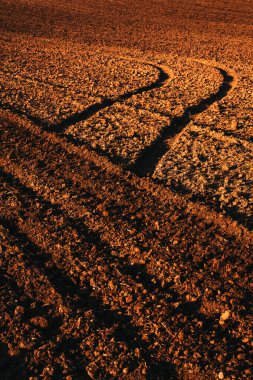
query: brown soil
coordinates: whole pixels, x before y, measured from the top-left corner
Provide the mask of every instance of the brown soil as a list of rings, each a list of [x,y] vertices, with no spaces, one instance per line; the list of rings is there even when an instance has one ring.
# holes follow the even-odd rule
[[[0,197],[0,378],[9,379],[252,379],[251,285],[252,281],[252,93],[251,10],[250,1],[180,1],[134,2],[130,0],[73,2],[52,0],[10,1],[0,1],[1,16],[0,123]]]

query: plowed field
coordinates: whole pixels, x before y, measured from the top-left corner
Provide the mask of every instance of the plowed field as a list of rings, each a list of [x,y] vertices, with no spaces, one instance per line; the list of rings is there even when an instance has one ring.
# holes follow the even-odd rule
[[[0,379],[18,379],[252,379],[252,374],[252,256],[253,248],[252,83],[252,1],[167,1],[60,1],[54,0],[6,1],[0,2],[1,57],[0,68],[0,197]]]

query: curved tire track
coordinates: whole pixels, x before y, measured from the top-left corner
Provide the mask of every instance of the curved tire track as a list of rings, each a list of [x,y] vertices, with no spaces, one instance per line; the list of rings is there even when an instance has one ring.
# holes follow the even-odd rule
[[[147,179],[141,180],[129,173],[124,173],[121,168],[113,168],[98,157],[96,162],[87,152],[81,157],[81,149],[68,143],[61,137],[27,124],[23,126],[7,125],[3,129],[7,133],[5,137],[6,145],[1,154],[1,165],[5,171],[20,179],[21,184],[13,183],[13,190],[18,189],[19,193],[18,202],[22,202],[20,209],[25,215],[16,213],[16,205],[10,210],[7,203],[5,207],[6,216],[16,219],[16,229],[11,225],[17,239],[23,240],[28,247],[33,246],[33,251],[27,262],[28,267],[34,254],[40,253],[45,258],[48,253],[53,256],[55,243],[60,241],[59,237],[65,233],[59,230],[55,241],[53,234],[58,225],[53,212],[46,229],[47,211],[46,203],[61,216],[70,222],[71,230],[66,229],[66,233],[74,243],[70,245],[73,252],[78,251],[79,239],[93,237],[93,243],[99,248],[96,256],[87,256],[88,265],[91,271],[92,278],[98,281],[96,301],[100,304],[97,311],[102,313],[102,317],[109,314],[118,324],[115,339],[120,341],[122,334],[131,349],[141,347],[140,359],[149,364],[147,378],[151,378],[151,374],[157,375],[158,368],[162,366],[163,374],[168,377],[171,371],[174,377],[174,368],[169,366],[174,355],[173,340],[183,317],[187,328],[196,330],[195,320],[204,324],[202,335],[207,336],[208,342],[201,343],[205,350],[209,345],[209,339],[213,330],[221,335],[221,329],[217,324],[215,317],[210,317],[199,311],[199,299],[189,303],[184,290],[192,283],[193,271],[204,270],[212,264],[214,256],[218,258],[219,245],[215,248],[212,243],[217,242],[217,233],[221,233],[222,237],[231,237],[226,233],[222,233],[204,220],[189,220],[189,226],[182,205],[173,198],[171,203],[166,202],[171,195],[168,191],[153,184]],[[101,222],[99,229],[104,232],[108,225],[116,228],[110,232],[110,249],[115,248],[116,254],[109,256],[103,236],[87,234],[96,226],[89,218],[94,218],[95,202],[91,206],[93,214],[87,216],[79,203],[80,198],[76,200],[76,195],[80,193],[84,204],[87,200],[88,180],[93,186],[91,196],[101,202],[113,199],[107,214],[97,215]],[[137,323],[137,311],[131,306],[117,300],[118,291],[113,293],[102,275],[108,269],[111,262],[115,271],[109,271],[114,287],[118,284],[118,290],[135,289],[140,284],[139,295],[142,303],[148,301],[145,309],[140,314],[142,320]],[[178,272],[186,277],[186,285],[182,284],[175,285],[168,283],[165,289],[161,290],[159,277],[162,271],[166,278],[167,273],[174,275],[173,270],[167,272],[163,267],[159,274],[159,266],[155,261],[167,255],[167,263],[171,268],[171,262],[184,264]],[[138,230],[140,225],[140,236],[143,228],[146,229],[145,241],[137,240],[142,249],[136,253],[128,252],[129,258],[136,258],[135,264],[131,266],[127,256],[121,255],[117,240],[120,234],[118,230],[123,229],[120,243],[126,252],[133,242],[129,239],[128,246],[124,247],[127,241],[126,232],[134,227]],[[77,260],[66,251],[61,256],[65,262],[57,261],[57,266],[65,269],[67,260],[69,264],[66,278],[71,279],[70,298],[80,291],[76,285],[84,268],[78,265],[72,269],[72,264]],[[240,241],[236,246],[232,235],[221,264],[232,258],[234,263],[239,264],[237,253],[247,240]],[[203,252],[207,242],[213,250],[201,256],[201,252],[195,255],[196,263],[188,253],[190,249],[189,244],[193,244],[203,239]],[[173,223],[164,212],[169,208],[173,210],[173,217],[178,213],[182,218],[181,222],[190,233],[185,235],[187,242],[177,236],[177,231],[180,227],[180,218]],[[146,241],[154,248],[152,269],[158,268],[150,276],[147,270],[148,262],[140,263],[147,250]],[[153,338],[149,338],[149,344],[142,337],[142,332],[158,335],[162,334],[157,348],[149,346]],[[181,292],[180,305],[174,305],[167,313],[167,304],[178,299],[177,293],[171,294],[172,298],[166,299],[173,286]],[[224,349],[228,351],[242,346],[242,340],[229,338]],[[139,195],[140,202],[134,210],[136,216],[139,206],[144,214],[136,221],[131,219],[131,204],[137,204]],[[155,248],[168,239],[163,235],[163,230],[173,238],[173,243],[168,242],[171,252],[165,252],[165,246],[161,244],[160,252]],[[191,353],[198,352],[199,339],[194,337],[191,343]],[[121,216],[120,191],[122,198],[126,199],[125,205],[130,207]],[[172,244],[179,239],[181,248],[185,246],[185,250],[174,249]],[[108,294],[112,297],[107,308],[103,304]],[[155,319],[162,308],[164,315],[160,321]],[[155,217],[162,222],[160,227],[154,226]],[[221,282],[233,275],[224,273]],[[203,289],[209,285],[203,276]],[[48,202],[59,203],[59,207],[51,206]],[[37,203],[45,207],[41,210],[37,210]],[[152,210],[146,198],[152,199]],[[115,304],[120,311],[123,315],[115,312]],[[118,192],[116,199],[109,193]],[[214,270],[218,277],[220,271],[219,267]],[[167,353],[171,341],[172,353]],[[74,361],[75,367],[79,358],[79,354]],[[15,148],[13,152],[8,151],[10,146]],[[159,204],[161,198],[163,203],[163,209]],[[34,188],[34,193],[29,192],[29,188]],[[193,245],[190,253],[195,254]],[[147,316],[146,311],[154,313]],[[74,341],[76,347],[80,342]],[[88,230],[84,227],[89,223]],[[199,229],[195,229],[196,222]],[[152,221],[147,217],[151,215]],[[113,214],[116,209],[118,214]],[[171,318],[168,322],[168,314]],[[166,361],[160,361],[165,357]],[[39,193],[41,198],[36,197]]]
[[[179,284],[179,290],[182,295],[179,298],[181,302],[179,308],[170,307],[170,315],[168,312],[166,304],[172,302],[175,295],[175,302],[178,298],[178,294],[172,293],[170,299],[167,298],[173,288],[172,284],[168,283],[166,289],[160,290],[160,284],[152,281],[155,277],[148,276],[142,268],[146,268],[146,264],[125,265],[125,262],[122,256],[118,257],[119,249],[116,255],[110,258],[103,244],[96,257],[87,255],[93,278],[98,281],[96,292],[100,295],[97,299],[101,305],[103,302],[103,297],[112,294],[112,289],[109,289],[108,282],[104,280],[102,274],[108,267],[109,261],[113,262],[115,266],[115,272],[110,271],[110,277],[115,287],[117,284],[117,279],[121,282],[118,289],[136,289],[137,283],[140,283],[141,287],[138,292],[143,302],[148,302],[148,309],[150,313],[151,309],[153,314],[148,316],[145,320],[140,321],[140,325],[136,323],[137,315],[137,311],[134,311],[131,305],[127,306],[117,300],[117,307],[122,311],[126,311],[128,316],[135,316],[135,323],[131,324],[129,318],[119,318],[114,312],[115,319],[119,321],[119,327],[116,331],[116,338],[125,331],[131,331],[131,334],[138,332],[135,336],[126,336],[129,345],[135,347],[135,345],[142,347],[142,355],[143,361],[146,361],[152,365],[148,369],[154,374],[160,354],[163,355],[163,349],[158,353],[141,340],[141,331],[153,333],[158,328],[163,331],[162,339],[158,341],[165,350],[167,344],[174,339],[174,335],[176,332],[176,327],[182,315],[186,318],[189,326],[193,326],[191,321],[193,316],[202,322],[206,326],[211,326],[209,332],[217,328],[215,318],[206,317],[203,313],[199,311],[199,300],[192,302],[184,300],[185,295],[182,288],[183,284]],[[32,194],[29,189],[15,183],[13,183],[13,193],[17,188],[20,194],[19,197],[16,191],[17,202],[25,202],[20,205],[20,210],[25,210],[26,215],[18,215],[15,204],[9,209],[7,202],[4,213],[17,220],[18,230],[18,237],[26,240],[26,244],[30,246],[30,238],[33,238],[33,248],[35,239],[36,252],[43,253],[42,248],[46,249],[49,254],[53,254],[56,241],[54,241],[53,231],[57,226],[57,222],[54,228],[54,213],[50,217],[49,229],[46,228],[45,218],[48,213],[45,207],[40,211],[37,208],[37,203],[42,204],[46,204],[43,199],[36,197],[35,193]],[[24,156],[24,162],[20,162],[20,152],[25,151],[22,146],[16,149],[17,156],[10,157],[10,160],[4,158],[2,163],[5,170],[12,171],[15,178],[20,178],[24,183],[27,182],[29,187],[34,187],[35,192],[41,192],[47,199],[47,204],[51,207],[49,204],[51,198],[55,199],[55,195],[50,191],[49,186],[56,190],[60,190],[61,184],[56,182],[65,177],[65,172],[59,176],[52,160],[56,153],[60,159],[60,155],[56,144],[49,155],[49,148],[46,153],[47,155],[46,163],[50,165],[47,169],[39,168],[37,172],[37,178],[44,177],[38,187],[29,176],[30,172],[35,172],[37,165],[28,162],[28,157]],[[191,283],[192,276],[191,274],[193,270],[197,271],[206,268],[207,263],[212,263],[214,252],[219,250],[214,248],[213,252],[210,252],[210,256],[206,254],[194,264],[186,254],[185,258],[181,257],[182,253],[175,251],[171,258],[175,263],[180,256],[180,261],[181,265],[183,258],[184,268],[180,273],[186,271],[188,279]],[[73,271],[71,264],[78,261],[64,251],[62,255],[64,262],[59,261],[59,265],[66,267],[66,260],[69,261],[68,277],[74,282],[79,282],[80,274],[83,270],[83,267],[78,265],[76,269],[80,268],[80,271]],[[27,145],[27,150],[34,156],[37,146],[33,142],[37,141],[39,146],[44,147],[37,138],[32,139],[33,132],[31,130],[29,143],[29,133],[23,135],[23,143]],[[203,240],[205,243],[209,232],[212,236],[213,241],[217,240],[215,230],[212,235],[210,227],[206,233],[205,226],[195,231],[196,240],[200,240],[201,234],[204,234]],[[227,249],[225,260],[232,259],[237,260],[237,253],[240,248],[240,243],[239,246]],[[60,208],[56,210],[59,218],[61,215],[61,208],[65,208],[68,213],[75,209],[69,199],[64,207],[62,204]],[[156,322],[156,314],[159,308],[164,310],[165,320]],[[69,183],[66,180],[67,190],[64,186],[64,192],[73,190],[76,195],[76,187],[80,185]],[[81,236],[88,237],[87,231],[82,227],[77,237],[77,245]],[[71,225],[84,224],[83,220],[78,221],[75,214]],[[228,344],[232,346],[241,347],[241,342],[238,338],[237,342],[232,341]],[[12,138],[6,139],[14,142],[13,138],[17,133],[17,129],[13,129],[9,136],[13,133]],[[33,157],[37,163],[44,153],[38,152],[39,157]],[[166,322],[169,314],[172,318],[176,318],[174,322]],[[147,180],[136,179],[140,186]],[[170,227],[165,229],[171,233],[173,222],[170,221]],[[63,193],[59,193],[59,200],[64,201]],[[145,225],[149,234],[151,231],[151,225]],[[112,296],[111,310],[115,305],[115,300]],[[74,227],[69,235],[70,240],[74,235]],[[155,232],[151,245],[154,247],[155,235],[160,232]],[[75,164],[71,169],[77,171],[79,167]],[[100,244],[97,236],[94,242],[97,246]],[[123,229],[128,228],[128,225],[123,225],[123,223],[119,223]],[[186,229],[192,229],[192,233],[195,232],[192,224]],[[94,259],[98,260],[98,264],[102,267],[98,269]],[[154,259],[158,259],[158,252],[155,252]],[[158,209],[158,202],[154,202],[154,207]],[[22,136],[19,134],[18,139],[21,144]],[[59,229],[57,239],[63,232]],[[164,251],[161,246],[161,255],[164,256]],[[161,367],[166,368],[166,363],[163,362]],[[190,234],[192,241],[196,241],[191,233]],[[10,176],[6,176],[10,186]],[[34,222],[36,218],[39,218],[38,224]],[[114,177],[117,189],[118,188],[116,177]],[[73,295],[77,292],[73,286]],[[143,284],[147,291],[146,293],[141,284]],[[67,161],[74,159],[69,156]],[[117,215],[118,223],[121,216]],[[188,244],[185,252],[190,249]],[[77,250],[72,246],[73,253]],[[19,161],[14,166],[15,159]],[[155,299],[150,299],[150,296],[155,296]],[[165,208],[169,207],[167,202],[166,202]],[[46,137],[49,133],[43,132]],[[140,251],[137,255],[143,256]],[[166,362],[170,363],[169,356]],[[80,162],[81,168],[84,162]],[[217,268],[218,274],[221,268]],[[61,157],[64,165],[65,160]],[[121,244],[125,245],[124,239]],[[66,228],[67,233],[71,231]],[[161,300],[163,306],[159,305]],[[87,167],[87,174],[90,170]],[[78,206],[79,211],[80,213],[80,204]],[[83,219],[87,217],[83,214]],[[62,247],[58,249],[62,252]],[[62,225],[66,226],[65,221]],[[154,362],[151,363],[151,357]],[[44,170],[45,176],[42,175]],[[105,215],[105,219],[109,217]],[[20,220],[24,217],[24,221]],[[113,245],[117,245],[116,241]],[[196,345],[196,341],[192,342]],[[157,237],[158,241],[161,238]],[[232,275],[228,274],[229,278]],[[166,215],[165,219],[168,219]]]
[[[142,298],[143,302],[148,302],[150,311],[151,309],[151,305],[154,312],[154,316],[159,304],[160,296],[164,297],[163,291],[167,292],[163,303],[164,307],[165,305],[166,298],[171,291],[169,283],[167,288],[162,291],[159,290],[158,295],[153,291],[160,287],[160,285],[156,286],[153,282],[153,278],[148,277],[142,270],[142,266],[137,265],[128,267],[126,266],[122,256],[118,259],[116,255],[110,259],[108,252],[105,251],[101,245],[101,250],[98,254],[97,258],[100,264],[101,268],[98,268],[94,263],[94,257],[89,258],[90,265],[92,269],[92,273],[95,275],[97,271],[96,279],[99,279],[111,260],[116,264],[116,272],[114,273],[110,272],[112,281],[122,278],[122,283],[124,291],[129,285],[133,290],[136,286],[135,276],[138,280],[139,273],[137,272],[142,272],[141,277],[137,282],[144,283],[145,286],[149,294],[144,293],[144,289],[139,288],[139,294]],[[39,252],[42,247],[45,247],[48,253],[53,253],[53,248],[55,244],[51,237],[53,234],[53,230],[48,230],[45,228],[44,221],[42,228],[39,228],[39,224],[34,225],[34,219],[39,218],[40,222],[45,220],[45,215],[47,215],[47,210],[36,211],[37,206],[37,202],[42,203],[46,203],[41,199],[37,198],[35,193],[32,197],[28,188],[25,188],[14,183],[14,187],[13,190],[18,187],[21,194],[18,198],[18,202],[25,202],[24,196],[27,200],[27,204],[23,203],[20,209],[23,210],[27,210],[27,215],[25,215],[25,222],[20,221],[18,214],[15,215],[15,205],[12,206],[14,210],[8,210],[11,216],[16,218],[19,222],[18,221],[19,228],[22,232],[22,237],[24,237],[24,233],[28,235],[33,234],[33,231],[36,231],[36,237],[32,237],[36,240],[36,244],[40,245],[40,248],[35,250]],[[176,316],[181,313],[185,315],[190,315],[194,312],[191,308],[197,307],[196,312],[196,317],[201,319],[205,321],[205,324],[210,324],[215,325],[215,320],[208,319],[198,311],[198,301],[194,304],[187,302],[183,301],[178,311],[172,311],[172,316]],[[108,282],[104,282],[102,277],[102,282],[97,291],[103,296],[103,295],[112,293],[108,287]],[[119,306],[121,310],[127,309],[127,314],[131,315],[135,314],[129,304],[129,308],[119,303]],[[203,259],[203,263],[200,261],[197,265],[205,266],[207,261],[212,262],[212,253],[210,258],[206,254]],[[81,270],[75,274],[72,270],[69,274],[75,282],[78,281],[80,274],[82,267],[80,267]],[[126,326],[135,329],[134,325],[130,325],[128,320],[122,320],[121,334],[122,332],[122,327]],[[168,342],[168,335],[170,335],[166,322],[162,326],[166,331],[166,342]],[[65,259],[69,260],[70,268],[71,269],[71,263],[76,262],[73,258],[69,256],[64,254]],[[235,246],[231,252],[227,251],[227,256],[233,257],[237,251]],[[78,239],[82,237],[87,236],[87,232],[81,229],[80,234],[77,238]],[[150,348],[146,349],[144,359],[151,357],[149,356]],[[15,177],[20,177],[22,173],[17,171],[21,169],[16,168]],[[185,265],[187,260],[192,270],[198,268],[193,268],[193,263],[186,258]],[[150,300],[149,298],[152,294],[156,296],[158,300]],[[43,243],[41,241],[40,236],[42,236],[42,229],[45,236]],[[149,316],[147,321],[152,323],[153,317]],[[54,215],[52,215],[52,222],[50,222],[49,226],[53,225]],[[137,343],[144,347],[146,345],[140,341]],[[48,203],[53,193],[48,194]],[[67,205],[68,210],[72,209],[72,205]],[[41,184],[39,192],[43,190],[43,184]],[[200,231],[197,231],[198,239],[200,238]],[[129,344],[135,343],[135,340],[131,340]],[[98,247],[98,240],[97,237],[95,242]],[[172,301],[174,295],[178,297],[175,293],[172,293]],[[167,319],[168,311],[166,310],[165,315]],[[76,234],[70,233],[70,238]],[[24,172],[23,172],[23,177],[28,175]],[[156,325],[156,321],[154,319],[154,326]],[[62,234],[61,230],[57,234]],[[149,327],[153,329],[153,324]],[[181,300],[185,297],[183,294]],[[57,213],[61,212],[60,208]],[[174,261],[177,257],[173,257]],[[76,224],[76,217],[74,222]],[[79,224],[83,223],[81,220]],[[188,271],[188,277],[190,272]],[[174,332],[172,328],[172,334]],[[150,371],[153,371],[152,367]],[[10,167],[12,166],[10,162]],[[71,187],[73,185],[68,185]],[[16,198],[18,195],[16,193]],[[156,258],[158,257],[156,253]],[[240,343],[238,341],[238,346]],[[31,210],[35,210],[35,212]],[[36,217],[33,215],[37,215]]]
[[[105,152],[96,148],[95,152],[104,159],[108,158],[112,163],[121,166],[139,177],[151,177],[157,166],[160,160],[168,151],[180,138],[191,121],[192,115],[200,114],[206,110],[211,105],[227,96],[227,94],[236,87],[238,80],[236,73],[231,69],[226,68],[224,65],[200,59],[190,59],[189,57],[188,61],[198,63],[215,68],[220,72],[224,79],[218,91],[207,98],[203,99],[196,105],[192,105],[185,110],[182,116],[172,119],[171,125],[163,130],[157,139],[149,146],[144,149],[135,163],[128,167],[126,160],[115,159]],[[138,62],[156,67],[159,71],[159,79],[151,85],[142,87],[129,93],[124,94],[120,97],[115,99],[109,99],[102,103],[96,104],[89,107],[80,114],[73,115],[61,123],[65,124],[61,127],[51,126],[47,124],[45,128],[47,134],[51,128],[56,137],[57,133],[60,139],[67,140],[67,143],[73,143],[72,146],[81,146],[81,142],[70,135],[64,136],[61,132],[71,124],[71,120],[75,124],[80,118],[86,120],[101,109],[106,108],[117,102],[122,102],[135,94],[140,93],[161,87],[168,86],[174,76],[173,71],[165,65],[161,66],[155,65],[151,62],[144,62],[141,60],[135,60]],[[242,219],[241,215],[231,215],[232,220],[236,220],[241,224],[245,224]],[[185,189],[173,189],[185,196],[187,192]],[[41,125],[41,120],[32,117],[34,124]],[[187,198],[195,202],[199,202],[197,198]],[[120,57],[120,59],[126,59],[133,60],[132,58],[126,57]],[[153,182],[163,183],[161,181],[153,179]],[[87,146],[88,150],[93,150],[91,146]],[[19,114],[18,110],[11,110],[13,111]]]
[[[227,69],[225,66],[218,63],[200,59],[192,59],[190,58],[186,61],[195,62],[217,69],[223,77],[223,81],[217,93],[212,94],[208,97],[203,99],[197,104],[186,108],[182,116],[174,117],[171,121],[170,126],[165,128],[156,139],[151,144],[143,150],[135,163],[127,167],[128,170],[140,177],[152,176],[159,161],[172,145],[174,145],[175,141],[191,121],[191,116],[199,114],[205,111],[209,106],[225,97],[237,84],[237,77],[233,70]],[[101,102],[93,104],[88,107],[81,112],[72,115],[54,125],[45,122],[37,117],[7,105],[0,104],[1,108],[9,110],[21,116],[25,116],[35,124],[42,127],[46,130],[57,133],[63,133],[69,127],[86,120],[93,116],[100,111],[110,107],[117,103],[121,103],[135,95],[150,91],[154,89],[168,86],[171,81],[174,77],[173,71],[166,65],[157,65],[151,62],[145,62],[140,59],[135,59],[128,57],[119,57],[119,59],[137,62],[156,68],[159,73],[158,79],[152,83],[121,95],[116,98],[106,98]],[[71,141],[75,142],[75,139],[70,138]]]
[[[207,110],[209,106],[227,96],[228,92],[232,91],[236,85],[238,80],[234,71],[225,67],[224,65],[218,63],[200,59],[192,59],[190,58],[186,60],[190,62],[195,62],[212,67],[219,71],[223,77],[223,81],[217,93],[212,94],[208,97],[203,99],[197,104],[186,108],[182,116],[174,117],[171,121],[170,126],[163,129],[158,137],[140,153],[139,157],[134,164],[127,166],[123,160],[116,160],[119,164],[123,164],[130,171],[140,177],[151,177],[156,167],[160,160],[175,143],[187,126],[192,121],[191,116],[197,115]],[[171,81],[174,77],[173,71],[166,65],[157,65],[151,62],[146,62],[140,59],[135,59],[128,57],[119,57],[119,59],[137,62],[156,68],[159,72],[159,76],[157,80],[149,85],[143,86],[135,90],[123,94],[115,98],[106,98],[101,102],[93,104],[82,111],[72,115],[53,125],[46,122],[37,117],[20,110],[13,108],[12,106],[0,104],[0,108],[7,109],[20,116],[25,116],[35,124],[42,127],[49,132],[62,133],[69,127],[86,120],[93,116],[97,113],[112,106],[117,103],[122,103],[135,95],[150,91],[154,89],[168,86]],[[98,154],[107,157],[116,163],[114,159],[104,152],[98,150]],[[69,141],[78,144],[78,140],[74,139],[69,136]]]
[[[121,57],[121,59],[126,59],[134,61],[139,62],[152,67],[158,70],[159,74],[158,79],[154,82],[149,85],[143,86],[135,90],[125,93],[114,99],[110,99],[106,98],[102,102],[93,104],[85,109],[84,111],[75,114],[61,121],[60,123],[53,126],[49,126],[49,130],[53,132],[64,132],[67,128],[76,124],[79,122],[84,121],[88,119],[100,111],[110,107],[117,103],[121,103],[129,99],[135,95],[141,94],[152,90],[158,88],[162,87],[167,86],[174,76],[172,71],[166,66],[159,66],[154,64],[150,62],[144,62],[140,60],[134,60],[127,58]]]
[[[165,128],[158,137],[152,144],[144,149],[135,163],[127,168],[140,177],[152,176],[159,161],[167,152],[174,143],[175,139],[179,138],[182,133],[191,121],[191,116],[200,114],[208,109],[210,105],[226,97],[229,92],[233,90],[237,82],[235,74],[230,70],[226,70],[222,65],[202,60],[192,59],[189,61],[197,62],[217,69],[223,77],[223,81],[221,84],[217,93],[211,95],[207,98],[201,100],[198,104],[187,107],[182,116],[172,118],[170,126]]]
[[[167,86],[174,76],[173,71],[168,67],[164,65],[159,66],[151,62],[145,62],[141,60],[135,59],[134,60],[128,57],[120,57],[120,59],[123,59],[141,63],[152,67],[156,69],[159,73],[158,78],[156,81],[148,85],[143,86],[131,91],[125,93],[115,98],[106,98],[101,102],[96,103],[89,106],[81,112],[73,114],[66,118],[55,124],[51,124],[31,114],[16,108],[9,105],[0,103],[0,108],[9,110],[15,114],[26,117],[35,124],[49,131],[58,133],[62,133],[69,127],[75,125],[75,124],[88,119],[100,111],[105,109],[117,103],[121,103],[131,98],[132,96],[144,93],[160,87]]]

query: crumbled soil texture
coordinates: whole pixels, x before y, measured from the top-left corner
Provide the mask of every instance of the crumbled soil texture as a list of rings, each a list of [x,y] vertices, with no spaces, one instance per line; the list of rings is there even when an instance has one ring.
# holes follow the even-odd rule
[[[199,2],[189,0],[175,1],[82,1],[0,0],[1,59],[0,70],[0,312],[0,377],[7,380],[22,379],[252,379],[252,292],[252,120],[252,8],[250,0]]]

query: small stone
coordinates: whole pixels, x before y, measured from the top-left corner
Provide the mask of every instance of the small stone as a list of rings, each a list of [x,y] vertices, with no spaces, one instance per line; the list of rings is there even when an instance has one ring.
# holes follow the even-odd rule
[[[229,169],[228,165],[224,164],[223,166],[222,164],[222,171],[229,171]]]
[[[123,371],[124,374],[127,374],[128,372],[128,368],[124,368]]]
[[[220,324],[224,324],[224,323],[230,316],[231,312],[230,310],[226,310],[225,312],[221,314],[219,322]]]
[[[221,372],[218,374],[218,378],[219,380],[223,380],[224,379],[224,375],[223,372]]]
[[[135,253],[138,254],[141,252],[140,249],[141,248],[135,247],[134,250]]]

